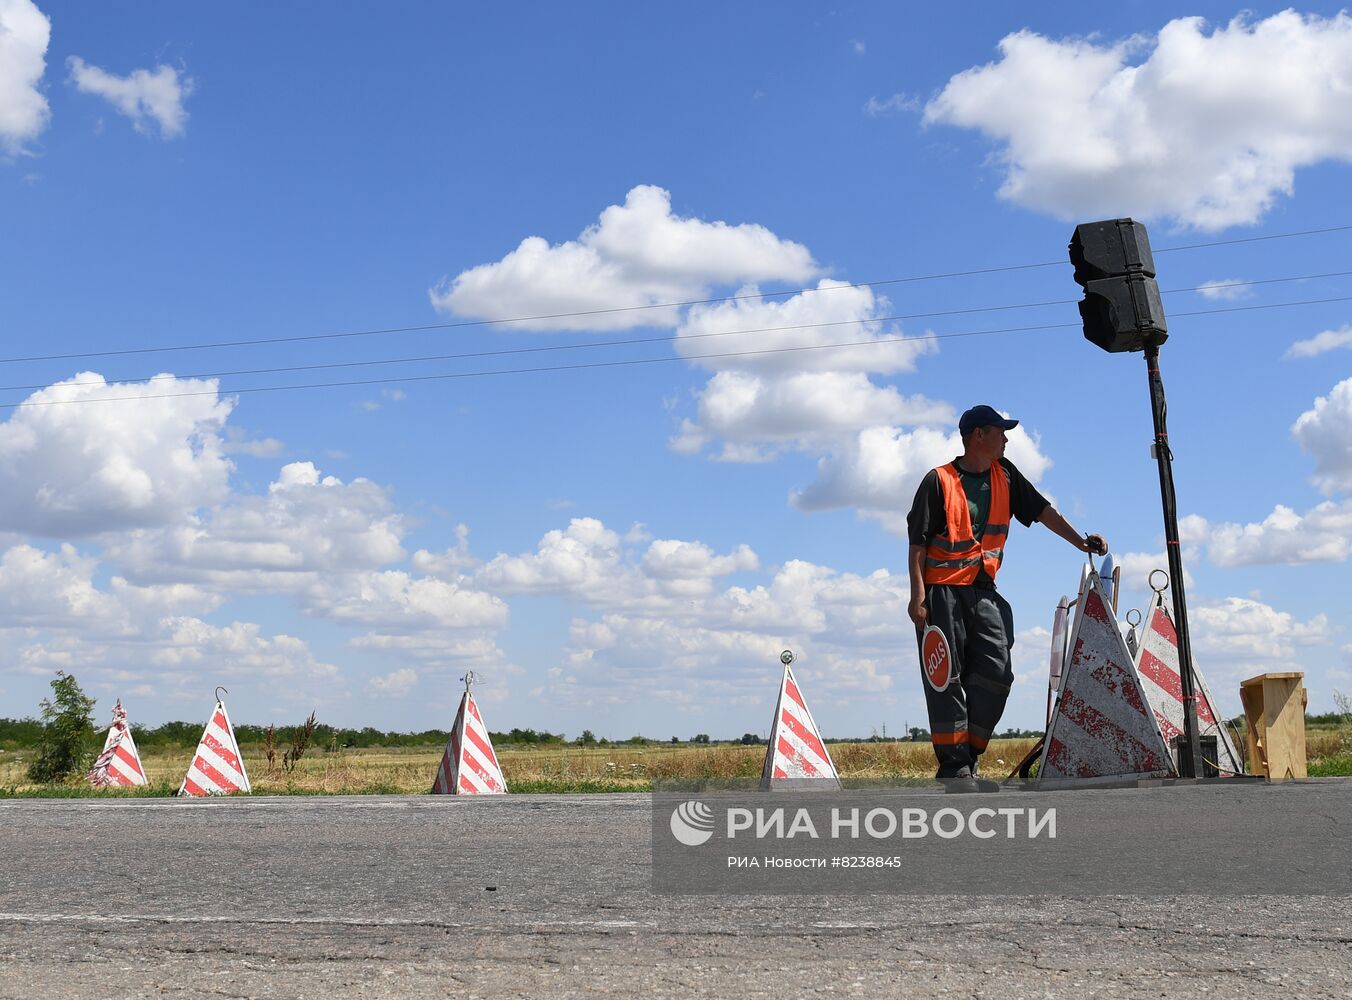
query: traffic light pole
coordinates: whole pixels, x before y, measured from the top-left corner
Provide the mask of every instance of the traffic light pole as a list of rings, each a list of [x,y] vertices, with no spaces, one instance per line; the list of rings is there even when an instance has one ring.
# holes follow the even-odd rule
[[[1167,434],[1167,405],[1160,370],[1158,342],[1152,338],[1144,345],[1144,354],[1147,364],[1155,438],[1154,450],[1158,466],[1165,530],[1167,561],[1177,634],[1184,717],[1183,745],[1179,754],[1179,776],[1185,778],[1197,778],[1203,775],[1200,740],[1197,718],[1196,695],[1177,519],[1176,498],[1172,472],[1172,457]]]

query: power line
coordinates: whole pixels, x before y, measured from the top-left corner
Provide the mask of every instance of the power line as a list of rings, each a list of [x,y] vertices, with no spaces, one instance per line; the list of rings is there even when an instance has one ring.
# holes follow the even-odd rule
[[[1318,299],[1311,299],[1282,303],[1259,304],[1172,313],[1176,317],[1223,314],[1236,312],[1264,310],[1306,305],[1326,304],[1352,301],[1352,296],[1344,296]]]
[[[1197,244],[1181,245],[1153,250],[1155,254],[1232,245],[1243,244],[1340,232],[1352,230],[1352,224],[1338,226],[1268,235],[1206,242]]]
[[[179,378],[216,378],[246,375],[275,374],[454,360],[659,343],[669,343],[706,338],[782,332],[925,318],[934,318],[1075,304],[1079,300],[1068,299],[905,314],[896,314],[855,319],[667,336],[513,348],[445,354],[248,369],[229,370],[182,374]],[[1262,279],[1228,281],[1162,291],[1164,295],[1228,288],[1352,276],[1352,270]],[[0,386],[0,392],[42,389],[50,383]],[[127,381],[147,381],[153,376],[138,376],[121,379]],[[100,354],[68,355],[68,357],[94,357]],[[66,383],[73,385],[101,383],[89,381]]]
[[[902,343],[913,343],[1024,332],[1079,328],[1080,323],[1060,323],[990,330],[885,338],[835,344],[817,344],[698,355],[680,355],[657,358],[632,359],[482,371],[400,376],[385,378],[252,387],[110,397],[0,403],[0,410],[30,407],[258,393],[325,388],[366,386],[579,370],[749,357],[810,351],[836,350]],[[1352,301],[1352,296],[1328,298],[1178,312],[1175,316],[1200,316]]]
[[[836,344],[803,345],[701,355],[679,355],[656,358],[631,359],[484,371],[402,376],[385,378],[288,385],[112,397],[38,401],[0,404],[0,409],[16,409],[25,407],[242,394],[324,388],[363,386],[522,374],[618,367],[755,356],[806,351],[839,349],[903,343],[909,343],[1014,332],[1079,327],[1077,322],[995,330],[887,338]]]
[[[1025,270],[1066,265],[1065,259],[837,284],[825,288],[813,287],[767,292],[744,293],[710,298],[504,318],[456,321],[445,323],[371,329],[333,333],[122,349],[106,351],[0,358],[0,364],[5,364],[189,351],[358,338],[485,326],[496,326],[562,319],[570,319],[728,302],[882,286]],[[1154,250],[1155,254],[1325,234],[1352,230],[1352,224],[1317,229],[1168,247]],[[916,318],[957,314],[951,312],[922,314],[898,318]],[[1035,304],[991,308],[1029,308]],[[1052,302],[1037,305],[1065,304]]]

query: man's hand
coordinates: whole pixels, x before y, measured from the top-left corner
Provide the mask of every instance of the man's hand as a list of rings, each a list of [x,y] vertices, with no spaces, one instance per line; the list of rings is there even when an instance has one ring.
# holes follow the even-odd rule
[[[1096,534],[1089,534],[1082,536],[1065,520],[1063,516],[1049,504],[1039,517],[1039,521],[1051,531],[1077,548],[1081,552],[1093,553],[1101,556],[1108,554],[1108,545],[1103,536]]]
[[[928,613],[923,596],[910,600],[908,607],[908,612],[909,616],[917,628],[923,629],[927,625]]]

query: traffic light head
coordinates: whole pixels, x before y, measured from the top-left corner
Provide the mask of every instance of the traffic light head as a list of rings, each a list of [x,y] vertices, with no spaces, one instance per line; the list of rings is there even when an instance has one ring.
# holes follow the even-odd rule
[[[1117,219],[1078,225],[1069,246],[1070,258],[1075,268],[1074,280],[1083,286],[1089,281],[1131,273],[1140,273],[1152,279],[1156,274],[1148,236],[1145,226],[1130,219]]]
[[[1160,344],[1167,338],[1167,325],[1155,276],[1155,269],[1145,226],[1130,219],[1117,219],[1078,225],[1069,248],[1075,281],[1085,288],[1085,298],[1079,305],[1086,339],[1109,352],[1142,351],[1149,343]]]

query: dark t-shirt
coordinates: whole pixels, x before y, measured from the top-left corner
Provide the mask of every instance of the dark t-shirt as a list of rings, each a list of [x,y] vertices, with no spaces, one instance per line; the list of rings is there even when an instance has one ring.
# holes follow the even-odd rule
[[[943,534],[948,527],[941,487],[936,470],[930,470],[922,480],[907,518],[909,542],[913,546],[926,546],[932,538]],[[1008,479],[1010,514],[1026,527],[1037,521],[1049,503],[1010,461],[1002,458],[1001,463]],[[960,461],[957,465],[971,516],[974,537],[980,539],[989,516],[990,500],[990,472],[972,473],[963,470]],[[977,583],[990,584],[990,579],[983,569],[978,573]]]

